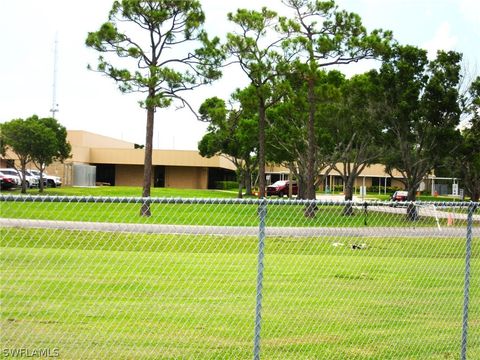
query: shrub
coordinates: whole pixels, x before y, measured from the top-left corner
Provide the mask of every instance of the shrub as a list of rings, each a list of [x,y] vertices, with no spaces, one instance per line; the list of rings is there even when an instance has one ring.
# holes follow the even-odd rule
[[[216,189],[223,190],[225,190],[238,189],[239,183],[236,181],[217,181],[215,184]]]
[[[344,191],[343,185],[334,185],[333,190],[335,192],[343,192],[343,189]]]

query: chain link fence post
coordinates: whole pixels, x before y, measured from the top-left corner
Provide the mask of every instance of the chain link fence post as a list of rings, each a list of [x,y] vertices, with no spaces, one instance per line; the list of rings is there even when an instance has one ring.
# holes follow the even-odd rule
[[[472,241],[473,225],[473,214],[476,208],[476,204],[472,202],[468,208],[467,224],[466,247],[465,269],[464,292],[463,320],[462,332],[461,355],[462,360],[467,360],[467,349],[468,327],[469,294],[470,290],[470,265]]]
[[[254,360],[259,360],[260,358],[261,315],[262,305],[263,278],[264,268],[264,260],[265,238],[265,223],[267,212],[267,200],[263,197],[259,203],[258,214],[259,212],[259,222],[258,245],[258,258],[257,279],[256,296],[255,319],[254,349]]]

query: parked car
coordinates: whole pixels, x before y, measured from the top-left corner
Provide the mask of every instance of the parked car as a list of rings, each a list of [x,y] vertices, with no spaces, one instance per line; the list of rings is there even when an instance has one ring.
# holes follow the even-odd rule
[[[32,170],[30,170],[26,169],[26,175],[29,176],[30,176],[36,179],[37,184],[39,184],[40,180],[40,176],[33,173]]]
[[[4,175],[0,173],[0,189],[3,190],[7,190],[15,187],[16,185],[15,179],[14,178],[7,175]]]
[[[34,170],[30,169],[31,170],[27,170],[28,174],[35,177],[38,181],[39,185],[40,183],[40,172],[38,170]],[[46,180],[45,174],[43,174],[43,178],[44,186],[47,186],[47,178]]]
[[[36,176],[30,173],[29,170],[25,170],[25,176],[28,188],[38,187],[39,185],[39,178]],[[17,171],[19,172],[19,175],[22,179],[22,173],[21,171]]]
[[[408,192],[406,191],[395,191],[393,195],[391,197],[391,201],[397,201],[402,202],[407,201],[408,196]]]
[[[32,175],[26,170],[25,176],[27,188],[38,187],[39,183],[37,177]],[[7,175],[17,176],[20,180],[20,184],[17,185],[21,186],[21,182],[23,178],[22,173],[21,171],[17,171],[16,169],[12,168],[6,168],[4,169],[0,169],[0,171]]]
[[[288,195],[289,193],[289,181],[287,180],[280,180],[271,185],[267,186],[267,196],[276,195],[280,196],[278,197],[283,197],[283,195]],[[297,195],[298,193],[298,187],[296,182],[292,182],[292,195]]]
[[[21,186],[21,179],[18,173],[15,169],[11,168],[7,168],[5,169],[0,169],[0,175],[13,179],[16,187],[19,186]]]
[[[51,176],[46,173],[46,172],[43,172],[43,177],[44,185],[50,187],[59,187],[62,185],[61,178],[57,176]],[[30,170],[30,172],[39,177],[40,177],[40,171],[38,170]]]

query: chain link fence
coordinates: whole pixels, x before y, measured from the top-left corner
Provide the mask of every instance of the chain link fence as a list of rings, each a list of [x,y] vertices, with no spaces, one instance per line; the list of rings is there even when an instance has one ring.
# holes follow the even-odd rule
[[[1,340],[3,357],[58,357],[64,359],[418,359],[480,359],[480,274],[479,211],[476,203],[415,203],[416,221],[406,214],[413,205],[399,203],[237,199],[195,199],[14,196],[0,196],[1,216]],[[147,203],[152,216],[140,216],[140,208]]]

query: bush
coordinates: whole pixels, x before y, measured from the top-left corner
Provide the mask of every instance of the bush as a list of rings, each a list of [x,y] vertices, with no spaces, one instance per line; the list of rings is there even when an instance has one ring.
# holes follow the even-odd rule
[[[217,181],[215,184],[216,189],[223,190],[227,190],[238,189],[239,185],[240,184],[236,181]]]
[[[335,192],[343,192],[343,185],[334,185],[333,190]]]

